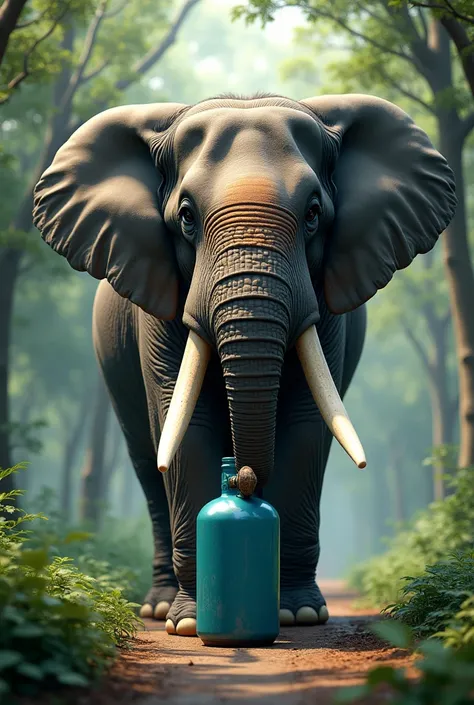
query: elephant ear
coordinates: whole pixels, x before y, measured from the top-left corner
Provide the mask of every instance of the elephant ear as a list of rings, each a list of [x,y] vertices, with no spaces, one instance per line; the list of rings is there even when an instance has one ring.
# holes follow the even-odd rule
[[[118,293],[158,318],[169,319],[174,317],[177,305],[178,279],[172,245],[158,208],[158,191],[162,178],[149,150],[160,133],[168,127],[185,106],[174,104],[151,104],[118,107],[102,112],[80,127],[58,151],[50,167],[45,171],[35,189],[33,221],[47,243],[67,260],[74,269],[87,272],[97,279],[106,278]]]
[[[372,96],[352,94],[323,96],[302,101],[323,123],[331,141],[337,145],[338,156],[335,163],[333,179],[337,194],[335,217],[326,252],[324,287],[328,307],[334,313],[344,313],[357,307],[369,299],[389,282],[396,270],[406,268],[416,255],[430,250],[453,216],[456,202],[453,174],[446,161],[434,148],[425,132],[415,125],[409,116],[393,104]]]

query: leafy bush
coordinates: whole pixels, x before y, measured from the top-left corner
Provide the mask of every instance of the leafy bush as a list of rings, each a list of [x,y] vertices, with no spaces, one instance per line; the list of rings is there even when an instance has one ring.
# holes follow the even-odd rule
[[[35,534],[31,539],[32,544],[39,548],[46,544],[54,555],[72,557],[76,565],[84,572],[98,580],[103,587],[121,588],[125,597],[133,602],[140,602],[150,587],[152,578],[151,571],[153,556],[153,548],[148,515],[138,520],[123,521],[112,517],[106,517],[99,532],[92,534],[86,524],[75,524],[59,510],[55,492],[45,488],[35,500],[35,504],[48,518],[48,522],[36,527]],[[77,540],[70,541],[71,536]]]
[[[406,670],[383,665],[370,670],[364,684],[340,690],[336,697],[336,703],[352,703],[384,689],[384,701],[396,705],[432,705],[436,703],[447,705],[466,705],[473,702],[474,688],[474,646],[464,646],[457,650],[444,646],[438,639],[430,639],[419,644],[417,651],[421,657],[415,664],[420,674],[417,680],[407,677]],[[393,620],[389,620],[375,625],[372,630],[395,647],[407,649],[414,647],[414,634],[409,627]]]
[[[439,634],[447,646],[456,649],[464,648],[466,646],[474,646],[474,595],[472,595],[461,604],[460,609],[450,621],[444,631]]]
[[[474,485],[472,468],[460,469],[449,481],[454,493],[443,500],[434,502],[426,509],[420,512],[408,527],[398,532],[388,543],[388,550],[384,553],[374,557],[358,566],[349,578],[350,582],[370,603],[380,607],[399,602],[403,597],[404,586],[401,579],[407,576],[417,577],[423,573],[426,565],[433,565],[447,556],[471,547],[474,542]]]
[[[463,642],[474,644],[474,627],[469,631],[469,619],[472,627],[474,620],[474,604],[468,601],[474,599],[474,549],[463,552],[459,552],[447,560],[440,561],[432,566],[427,566],[424,573],[416,578],[407,578],[402,590],[402,601],[386,608],[390,614],[413,628],[418,637],[427,637],[446,629],[450,623],[451,635],[450,644],[455,645],[454,630],[462,630],[464,635]],[[458,627],[454,627],[453,619],[456,614]],[[462,604],[466,606],[461,615]]]
[[[36,528],[45,516],[27,514],[9,503],[23,492],[17,490],[7,493],[0,493],[0,509],[7,518],[0,518],[0,696],[10,692],[34,694],[41,688],[62,685],[85,686],[113,661],[117,646],[123,646],[135,633],[140,622],[133,611],[135,606],[124,598],[120,589],[113,589],[80,571],[70,558],[57,556],[50,560],[50,546],[31,547],[31,532],[23,529],[24,522],[34,522]],[[0,471],[0,480],[22,467],[17,467]],[[71,535],[65,539],[70,542],[81,537]]]

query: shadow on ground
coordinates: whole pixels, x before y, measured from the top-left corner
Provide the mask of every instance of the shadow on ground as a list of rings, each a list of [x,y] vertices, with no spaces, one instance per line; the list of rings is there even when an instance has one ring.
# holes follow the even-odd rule
[[[121,705],[129,702],[138,705],[238,705],[242,704],[251,705],[325,705],[331,703],[336,689],[360,683],[369,669],[378,663],[406,665],[411,661],[405,652],[387,647],[376,637],[367,631],[368,623],[376,618],[376,613],[353,610],[353,595],[349,595],[339,586],[333,584],[325,590],[332,618],[325,626],[284,628],[273,647],[251,649],[205,647],[198,638],[181,638],[167,635],[162,624],[147,620],[146,628],[132,649],[124,653],[100,688],[82,697],[77,701],[78,705]]]

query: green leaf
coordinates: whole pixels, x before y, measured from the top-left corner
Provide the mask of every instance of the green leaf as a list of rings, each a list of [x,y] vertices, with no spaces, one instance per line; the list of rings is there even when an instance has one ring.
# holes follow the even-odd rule
[[[377,685],[383,683],[394,685],[399,682],[398,674],[395,668],[388,666],[382,666],[374,668],[370,671],[367,677],[367,683],[371,685]]]
[[[70,602],[66,602],[60,607],[60,612],[63,618],[84,621],[90,619],[90,610],[88,606],[82,604]]]
[[[26,565],[36,570],[40,570],[45,567],[48,563],[48,554],[46,550],[42,549],[33,549],[31,550],[25,550],[22,552],[20,560],[23,565]]]
[[[338,691],[335,695],[334,699],[336,703],[340,703],[342,705],[356,701],[366,696],[371,693],[371,689],[367,684],[360,685],[347,687]]]
[[[47,580],[41,576],[35,575],[28,575],[23,581],[22,586],[24,590],[29,591],[37,591],[42,592],[47,584]]]
[[[9,650],[0,650],[0,671],[10,668],[20,663],[23,659],[23,655],[17,651]]]
[[[85,541],[89,539],[94,535],[89,532],[81,531],[73,531],[68,533],[64,539],[64,543],[67,544],[74,542],[78,542]]]
[[[448,653],[448,651],[441,641],[437,639],[432,638],[424,641],[419,645],[419,650],[424,656],[428,656],[437,659],[443,658],[443,660]]]
[[[20,664],[17,668],[17,672],[20,674],[37,681],[43,680],[45,674],[41,668],[37,665],[26,662]]]
[[[89,680],[84,676],[78,673],[71,671],[66,671],[57,674],[57,680],[61,683],[65,685],[81,687],[85,687],[89,685]]]
[[[31,622],[29,623],[25,623],[15,627],[11,632],[13,637],[20,638],[36,638],[41,636],[45,633],[45,629],[36,624]]]
[[[395,647],[409,649],[413,642],[413,637],[412,630],[406,625],[393,619],[389,619],[378,623],[371,626],[371,631]]]

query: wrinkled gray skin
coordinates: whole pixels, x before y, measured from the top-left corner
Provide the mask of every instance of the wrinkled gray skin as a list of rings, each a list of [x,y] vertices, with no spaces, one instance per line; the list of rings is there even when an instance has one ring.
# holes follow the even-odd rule
[[[36,188],[34,219],[45,240],[74,266],[101,280],[94,311],[94,337],[97,353],[153,522],[155,549],[153,585],[144,602],[153,606],[162,601],[173,602],[168,616],[176,626],[185,617],[195,617],[195,519],[202,505],[219,494],[220,458],[235,454],[238,467],[249,464],[257,474],[260,489],[281,516],[281,607],[296,614],[300,607],[312,607],[317,613],[325,602],[315,582],[319,551],[320,496],[331,436],[311,396],[293,343],[314,322],[337,389],[344,395],[359,360],[365,332],[365,302],[418,254],[429,250],[453,215],[455,200],[452,173],[446,163],[406,114],[391,104],[370,96],[348,95],[313,98],[300,103],[277,97],[211,99],[192,107],[170,104],[119,107],[98,115],[78,130],[58,153]],[[157,446],[190,328],[213,347],[212,357],[192,421],[169,471],[162,477],[156,467]]]

